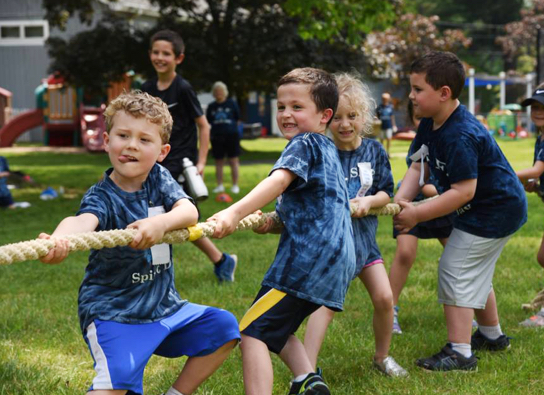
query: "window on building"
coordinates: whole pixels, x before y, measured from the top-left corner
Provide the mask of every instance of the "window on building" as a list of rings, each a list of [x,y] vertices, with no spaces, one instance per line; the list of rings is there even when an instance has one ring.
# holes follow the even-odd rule
[[[35,20],[21,21],[0,21],[0,46],[10,46],[33,45],[44,45],[45,40],[49,37],[49,26],[47,21]]]

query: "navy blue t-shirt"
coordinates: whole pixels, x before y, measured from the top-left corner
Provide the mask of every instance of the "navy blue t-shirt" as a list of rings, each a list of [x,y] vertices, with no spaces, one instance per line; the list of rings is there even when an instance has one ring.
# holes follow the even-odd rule
[[[275,258],[264,278],[262,285],[269,286],[299,298],[337,310],[342,310],[346,293],[355,269],[355,256],[347,187],[336,147],[328,137],[317,133],[304,133],[296,136],[289,142],[271,171],[286,169],[298,176],[278,199],[276,210],[284,226]]]
[[[393,106],[390,104],[384,105],[382,102],[377,108],[377,115],[381,122],[381,126],[382,130],[386,130],[392,128],[392,118],[394,110]]]
[[[89,260],[79,292],[78,303],[78,310],[82,332],[94,319],[109,320],[124,323],[144,323],[157,321],[174,313],[187,302],[180,297],[174,285],[174,271],[172,261],[172,247],[170,246],[170,263],[153,265],[151,250],[138,250],[125,246],[90,251]],[[89,213],[93,214],[100,220],[96,231],[124,229],[132,222],[148,217],[148,208],[162,206],[167,213],[179,199],[190,199],[166,169],[159,164],[155,164],[140,191],[130,193],[122,190],[109,177],[113,169],[107,170],[103,179],[89,189],[83,198],[78,214]]]
[[[542,135],[539,135],[536,139],[534,153],[534,159],[533,164],[537,162],[535,161],[540,161],[544,162],[544,142],[542,138]],[[539,180],[539,188],[541,192],[544,192],[544,173],[540,175]]]
[[[477,236],[489,238],[499,238],[508,236],[520,228],[527,221],[527,202],[525,192],[521,183],[495,141],[484,127],[463,105],[459,106],[439,129],[433,131],[433,120],[429,118],[422,119],[412,147],[416,151],[424,144],[429,148],[429,169],[440,187],[449,190],[452,184],[471,179],[478,179],[474,198],[463,207],[458,208],[453,227]]]
[[[189,82],[177,74],[170,86],[164,90],[159,90],[157,86],[158,81],[156,77],[145,82],[142,86],[142,91],[159,98],[167,104],[173,119],[173,127],[169,143],[172,147],[167,157],[160,163],[166,167],[176,179],[183,171],[182,162],[183,158],[187,157],[196,165],[198,158],[197,138],[198,136],[195,119],[203,115],[202,108],[195,92]]]
[[[211,126],[211,136],[222,135],[233,133],[238,133],[238,129],[237,125],[239,118],[239,112],[238,105],[230,98],[221,103],[215,102],[209,104],[206,111],[206,117]]]
[[[376,140],[368,139],[363,139],[361,144],[357,149],[350,151],[346,151],[338,150],[339,156],[348,186],[349,199],[352,199],[356,197],[361,185],[358,163],[369,163],[372,174],[372,185],[366,192],[364,196],[372,196],[381,191],[386,192],[391,198],[393,195],[394,183],[390,165],[386,152],[381,143]],[[354,231],[355,248],[356,256],[356,266],[355,275],[358,275],[365,265],[382,257],[376,239],[376,233],[378,226],[378,218],[374,215],[369,215],[359,218],[352,218],[352,223]]]

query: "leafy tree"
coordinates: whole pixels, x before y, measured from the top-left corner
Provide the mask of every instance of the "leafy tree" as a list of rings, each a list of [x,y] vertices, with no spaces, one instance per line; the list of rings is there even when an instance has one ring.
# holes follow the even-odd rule
[[[363,35],[376,30],[383,30],[393,23],[396,15],[400,12],[403,0],[367,0],[363,1],[357,0],[286,0],[284,7],[289,14],[299,19],[298,30],[302,38],[307,39],[315,38],[321,40],[341,40],[357,46],[360,42]]]
[[[469,48],[463,48],[459,50],[458,54],[462,59],[481,72],[496,74],[508,67],[509,61],[503,54],[500,47],[495,41],[497,36],[504,35],[504,24],[518,20],[525,1],[521,0],[443,0],[439,1],[433,0],[406,0],[407,8],[415,12],[428,17],[436,15],[441,19],[436,23],[440,30],[456,28],[461,29],[467,37],[471,38],[471,44]]]
[[[521,11],[521,20],[509,23],[505,26],[506,35],[497,38],[497,42],[501,45],[503,51],[507,58],[515,65],[517,60],[520,67],[518,71],[526,73],[534,70],[536,59],[536,48],[537,30],[544,27],[544,0],[534,0],[531,8],[527,9]],[[544,36],[541,31],[541,38]]]
[[[49,67],[49,72],[58,72],[70,82],[80,87],[85,87],[87,96],[99,96],[104,94],[109,82],[119,80],[131,67],[133,63],[133,54],[138,52],[141,46],[135,36],[131,33],[127,22],[112,15],[106,15],[104,19],[98,23],[94,29],[77,34],[68,41],[53,37],[49,39],[47,43],[49,54],[53,60]]]
[[[147,55],[149,35],[158,29],[171,28],[180,32],[186,43],[186,59],[182,66],[183,73],[197,89],[209,90],[214,80],[223,80],[242,100],[250,90],[272,91],[277,78],[294,67],[309,66],[320,67],[330,70],[340,70],[363,67],[364,57],[359,49],[349,41],[359,32],[358,43],[363,39],[365,31],[372,27],[386,25],[400,0],[377,1],[373,0],[362,2],[354,0],[328,1],[324,2],[289,0],[272,1],[268,0],[152,0],[160,8],[162,17],[154,30],[127,37],[128,29],[125,24],[106,37],[106,30],[118,28],[109,22],[104,22],[64,44],[59,40],[51,40],[51,54],[55,59],[54,67],[68,74],[71,78],[88,86],[97,81],[105,81],[119,77],[123,66],[148,75],[154,75]],[[47,16],[52,24],[61,24],[71,15],[78,15],[83,22],[90,22],[93,0],[44,0]],[[97,67],[87,67],[92,59],[109,59]],[[310,15],[315,16],[319,26],[306,24]],[[350,14],[346,11],[349,5],[355,7]],[[101,38],[93,41],[94,30]],[[368,8],[370,4],[376,4],[375,11]],[[76,51],[80,59],[70,55]],[[107,42],[107,46],[97,44]],[[365,16],[359,15],[364,10]]]
[[[524,0],[443,0],[439,1],[433,0],[406,0],[406,6],[414,12],[427,16],[437,15],[442,19],[451,22],[455,22],[471,24],[493,24],[498,25],[507,23],[515,20],[519,18],[521,10],[524,4]]]
[[[401,16],[394,25],[383,32],[369,34],[362,48],[367,56],[372,72],[372,76],[376,78],[392,78],[398,80],[406,78],[410,65],[414,60],[431,50],[455,51],[461,47],[467,47],[471,41],[459,30],[447,30],[440,32],[435,23],[440,19],[436,16],[428,17],[408,13]]]

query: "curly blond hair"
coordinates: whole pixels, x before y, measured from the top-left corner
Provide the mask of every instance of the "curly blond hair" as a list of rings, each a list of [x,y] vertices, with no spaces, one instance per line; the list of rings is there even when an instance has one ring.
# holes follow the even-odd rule
[[[358,74],[354,72],[349,73],[344,72],[342,73],[335,73],[334,76],[338,85],[339,97],[343,96],[347,99],[351,106],[362,119],[363,127],[362,134],[371,134],[376,104],[367,85],[363,83]]]
[[[173,120],[166,104],[160,99],[138,90],[123,93],[113,100],[107,107],[104,113],[106,125],[106,130],[109,134],[113,126],[113,120],[116,113],[122,111],[136,118],[145,117],[147,121],[160,126],[160,136],[163,144],[167,144],[170,138],[173,122]]]

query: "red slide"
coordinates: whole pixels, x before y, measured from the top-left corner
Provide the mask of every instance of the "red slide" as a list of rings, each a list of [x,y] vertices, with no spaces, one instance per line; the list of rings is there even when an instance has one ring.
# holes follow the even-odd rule
[[[42,125],[43,121],[43,113],[42,109],[35,109],[37,110],[28,111],[20,114],[11,120],[0,129],[0,147],[8,147],[12,145],[20,135],[28,130]]]

